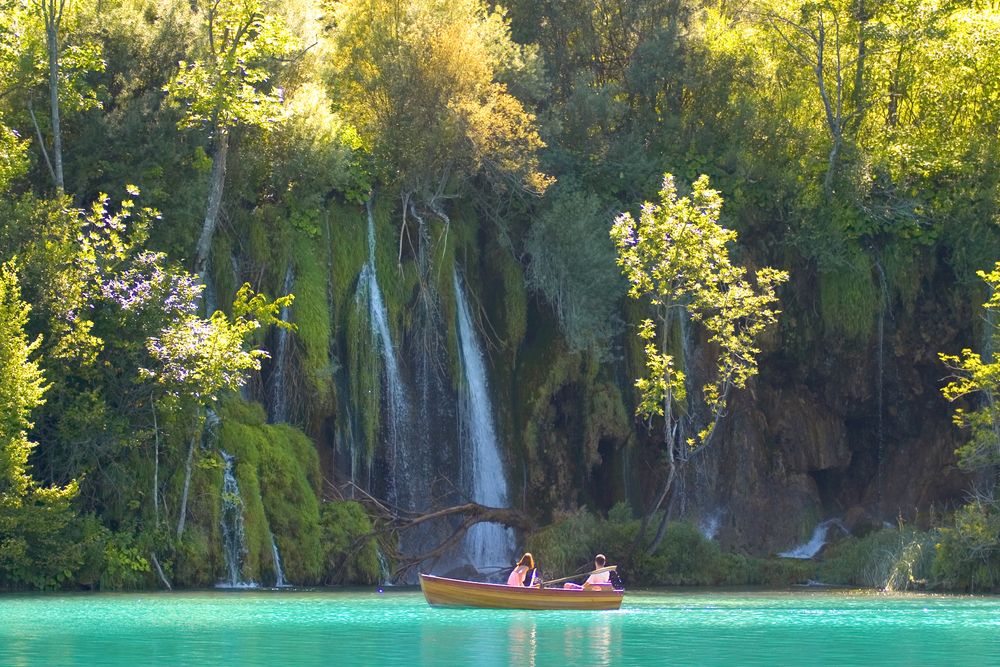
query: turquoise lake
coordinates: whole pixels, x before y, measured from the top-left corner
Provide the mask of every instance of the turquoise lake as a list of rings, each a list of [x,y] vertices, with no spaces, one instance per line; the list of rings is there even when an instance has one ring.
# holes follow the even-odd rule
[[[383,592],[259,591],[141,594],[0,595],[0,666],[71,665],[471,665],[483,667],[494,665],[1000,665],[1000,598],[806,590],[789,592],[629,592],[621,610],[612,612],[541,612],[430,608],[416,589]]]

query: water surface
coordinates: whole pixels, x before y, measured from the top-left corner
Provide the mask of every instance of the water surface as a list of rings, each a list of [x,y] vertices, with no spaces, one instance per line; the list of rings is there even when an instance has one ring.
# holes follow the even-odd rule
[[[601,665],[1000,665],[1000,598],[815,591],[773,592],[629,592],[621,610],[612,612],[542,612],[430,608],[417,590],[377,592],[223,592],[143,594],[0,595],[0,665],[396,665],[410,667],[421,665],[530,666]]]

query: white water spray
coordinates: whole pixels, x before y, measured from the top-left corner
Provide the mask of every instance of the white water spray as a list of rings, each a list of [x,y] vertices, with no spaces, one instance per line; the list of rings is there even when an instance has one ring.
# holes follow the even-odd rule
[[[778,555],[782,557],[800,559],[810,559],[816,556],[822,548],[827,542],[830,529],[836,528],[842,531],[845,535],[850,533],[840,519],[829,519],[818,524],[815,528],[810,540],[805,543],[800,545],[789,551],[779,553]]]
[[[456,270],[453,275],[463,379],[459,405],[460,441],[469,474],[465,476],[466,488],[476,503],[491,507],[505,507],[507,503],[507,483],[500,455],[489,392],[485,365],[472,323],[466,297]],[[513,557],[514,537],[512,530],[495,523],[479,523],[471,528],[466,536],[467,554],[472,565],[480,570],[499,563],[506,563]]]
[[[243,503],[238,484],[234,474],[234,457],[226,452],[220,451],[225,463],[223,480],[221,525],[223,541],[223,553],[226,565],[227,579],[217,584],[218,588],[258,588],[257,582],[243,580],[243,565],[248,552],[246,543],[243,513]]]
[[[402,441],[405,436],[410,411],[400,369],[391,336],[387,312],[377,278],[375,263],[375,229],[371,200],[366,203],[368,227],[368,238],[369,258],[362,270],[359,280],[357,299],[359,305],[367,302],[372,337],[382,356],[385,380],[387,417],[385,421],[388,428],[391,453],[390,499],[395,503],[407,505],[413,502],[414,498],[399,498],[399,486],[401,481],[406,479],[408,470],[406,446]]]
[[[276,579],[275,588],[286,588],[291,586],[286,580],[284,575],[282,563],[276,540],[273,534],[270,534],[271,539],[272,553]]]

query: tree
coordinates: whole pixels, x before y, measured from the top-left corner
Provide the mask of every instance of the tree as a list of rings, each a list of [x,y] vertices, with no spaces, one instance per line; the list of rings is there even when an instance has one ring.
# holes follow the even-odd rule
[[[43,376],[35,356],[40,340],[29,341],[25,332],[29,308],[20,298],[20,290],[13,262],[0,265],[0,581],[7,578],[15,582],[26,582],[41,586],[51,585],[69,576],[67,570],[73,559],[68,549],[58,548],[60,535],[72,517],[70,502],[78,490],[75,481],[63,487],[41,488],[31,476],[28,459],[35,444],[26,436],[32,425],[29,414],[42,402],[45,389]]]
[[[95,43],[86,43],[67,46],[63,40],[64,25],[69,16],[68,0],[30,0],[31,15],[41,22],[40,28],[44,33],[44,66],[39,60],[39,55],[30,38],[25,40],[26,44],[25,56],[30,59],[21,74],[28,87],[39,85],[45,80],[49,109],[49,117],[52,146],[51,157],[46,150],[41,128],[35,115],[30,90],[27,99],[27,106],[42,153],[55,185],[57,196],[65,191],[63,148],[62,114],[64,107],[76,110],[101,106],[95,94],[83,80],[83,75],[92,71],[103,71],[104,65],[99,49]]]
[[[855,128],[860,124],[867,106],[864,88],[867,51],[866,30],[870,16],[864,0],[828,0],[821,2],[788,3],[765,0],[759,14],[798,62],[810,70],[821,103],[830,145],[824,182],[824,192],[828,197],[834,192],[834,181],[838,171],[846,138],[845,133],[849,127]],[[849,70],[852,62],[854,66],[853,81]]]
[[[270,61],[287,55],[293,48],[294,39],[277,16],[267,14],[260,0],[200,0],[197,5],[202,21],[202,59],[189,62],[181,61],[177,73],[165,88],[170,100],[184,108],[184,114],[179,124],[180,128],[207,127],[214,144],[209,192],[205,215],[195,251],[194,271],[205,283],[208,260],[224,190],[231,133],[237,127],[255,127],[265,130],[282,116],[282,96],[281,89],[269,86],[271,76],[265,66]]]
[[[985,360],[982,355],[966,348],[959,355],[939,354],[940,359],[953,373],[948,384],[942,388],[942,394],[950,402],[975,395],[981,397],[980,407],[969,411],[961,407],[955,409],[954,418],[955,425],[969,429],[971,440],[956,451],[960,467],[972,471],[990,469],[1000,463],[1000,406],[997,401],[1000,396],[1000,359],[994,359],[990,353]],[[991,272],[980,271],[976,273],[989,285],[990,295],[983,307],[987,313],[984,324],[987,328],[991,349],[1000,339],[994,317],[1000,310],[1000,263],[998,261]]]
[[[190,313],[176,320],[147,342],[148,351],[158,367],[145,370],[144,374],[154,379],[163,389],[174,410],[192,409],[194,414],[185,466],[185,474],[178,519],[177,539],[183,536],[196,441],[202,430],[206,407],[215,401],[222,391],[236,391],[246,382],[248,372],[260,370],[261,360],[270,356],[262,349],[247,349],[246,344],[250,334],[265,323],[291,327],[277,317],[281,308],[291,304],[293,298],[291,294],[271,301],[251,290],[249,284],[244,284],[237,293],[231,320],[223,311],[216,311],[207,320]]]
[[[751,283],[745,268],[732,264],[728,248],[736,239],[736,233],[717,224],[723,201],[718,192],[710,189],[707,175],[695,180],[691,197],[678,197],[673,175],[665,174],[658,204],[644,202],[638,222],[628,213],[620,214],[610,231],[618,251],[618,263],[629,284],[629,295],[635,299],[647,299],[654,315],[640,324],[638,335],[644,340],[647,375],[634,383],[639,391],[638,416],[662,417],[668,473],[651,511],[656,512],[672,489],[677,474],[689,458],[709,445],[733,387],[742,388],[757,372],[756,338],[777,318],[775,289],[789,278],[786,272],[767,267],[758,270]],[[701,390],[706,415],[697,434],[687,436],[695,420],[689,399],[689,378],[671,352],[671,332],[685,323],[687,318],[701,325],[715,353],[714,374]],[[650,549],[657,549],[666,527],[666,512]]]
[[[501,9],[488,10],[482,0],[459,0],[454,2],[383,0],[351,0],[329,3],[333,36],[334,86],[345,116],[358,127],[364,142],[374,154],[382,182],[398,187],[404,203],[404,221],[409,204],[425,207],[446,221],[441,202],[455,195],[455,184],[483,174],[493,187],[542,192],[550,180],[539,172],[536,153],[543,145],[535,127],[535,119],[509,91],[506,81],[516,74],[537,66],[531,51],[512,42],[505,14]]]
[[[997,466],[1000,461],[1000,407],[997,402],[1000,391],[1000,362],[991,351],[1000,339],[1000,333],[994,319],[1000,308],[1000,262],[996,262],[992,271],[978,271],[978,275],[989,285],[990,295],[983,307],[987,314],[985,322],[991,352],[984,356],[967,348],[962,350],[960,355],[939,354],[940,360],[954,373],[941,391],[944,397],[951,402],[974,397],[978,398],[978,406],[973,409],[955,408],[953,423],[969,432],[970,440],[956,450],[959,466],[970,472],[987,473],[985,484],[974,489],[972,500],[956,512],[953,526],[942,530],[942,542],[938,545],[939,557],[935,565],[941,576],[952,585],[975,586],[991,586],[996,580],[996,567],[1000,545],[997,529],[1000,524],[1000,501],[997,497]]]

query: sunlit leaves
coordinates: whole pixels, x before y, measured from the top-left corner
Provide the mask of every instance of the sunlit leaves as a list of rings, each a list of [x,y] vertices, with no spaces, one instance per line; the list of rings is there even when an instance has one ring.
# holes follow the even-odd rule
[[[505,82],[518,70],[534,66],[531,52],[512,43],[502,10],[489,11],[480,0],[462,0],[454,2],[379,0],[350,0],[328,4],[334,45],[333,60],[334,70],[333,87],[343,113],[359,130],[364,141],[375,153],[381,178],[425,199],[432,199],[451,178],[464,179],[484,173],[494,187],[503,188],[512,185],[540,193],[550,181],[539,172],[536,151],[543,146],[535,128],[535,120],[508,91]]]
[[[971,440],[957,450],[960,465],[971,470],[981,469],[1000,463],[1000,406],[996,405],[1000,387],[1000,360],[989,358],[984,360],[982,356],[968,348],[962,350],[960,355],[939,354],[940,359],[953,373],[948,382],[942,389],[942,393],[947,400],[954,401],[964,397],[976,395],[982,399],[977,408],[970,410],[957,408],[954,414],[955,425],[969,429]],[[990,286],[990,297],[983,306],[992,316],[1000,312],[1000,262],[989,272],[979,271],[978,275]],[[996,326],[990,318],[987,323],[992,341],[998,341]]]
[[[745,268],[732,264],[728,248],[736,239],[736,233],[717,224],[723,200],[717,191],[709,189],[706,175],[695,181],[690,197],[679,197],[672,175],[665,175],[659,204],[644,202],[638,222],[628,212],[617,217],[611,232],[618,251],[618,263],[628,280],[630,297],[649,300],[657,318],[644,320],[638,334],[647,342],[645,347],[648,376],[636,382],[641,397],[637,412],[643,415],[668,415],[673,401],[682,401],[685,395],[684,376],[665,347],[668,330],[677,310],[682,310],[703,327],[716,352],[715,376],[702,387],[702,396],[711,413],[720,414],[730,387],[743,387],[757,372],[755,339],[777,318],[775,289],[789,278],[786,272],[766,267],[757,271],[752,282]],[[703,442],[711,435],[712,419],[692,444]]]
[[[179,400],[192,400],[199,405],[215,400],[220,392],[238,390],[245,382],[250,371],[260,370],[261,360],[269,357],[266,351],[248,348],[249,335],[265,324],[289,325],[278,320],[277,315],[281,308],[291,304],[293,296],[288,294],[273,301],[252,290],[246,283],[239,290],[233,305],[232,319],[221,311],[215,311],[207,320],[188,313],[174,320],[158,334],[149,338],[146,347],[158,366],[143,371],[144,375],[153,379],[162,386],[167,395]]]
[[[40,488],[31,475],[27,459],[36,445],[28,439],[27,432],[31,427],[31,411],[42,403],[45,390],[43,376],[35,355],[39,345],[39,339],[29,340],[25,332],[29,308],[21,299],[15,263],[9,262],[0,266],[0,581],[5,579],[45,586],[55,583],[56,574],[39,559],[39,547],[53,541],[52,537],[63,529],[72,516],[69,503],[78,491],[75,481],[63,487]],[[56,554],[51,560],[61,561],[60,555]]]
[[[256,0],[223,0],[199,4],[204,30],[201,58],[190,62],[182,61],[178,64],[178,72],[165,88],[171,101],[185,109],[180,125],[184,127],[207,126],[215,131],[242,125],[266,128],[282,117],[282,91],[269,85],[271,75],[267,65],[291,52],[294,46],[294,38],[277,17],[266,12],[262,4]]]

